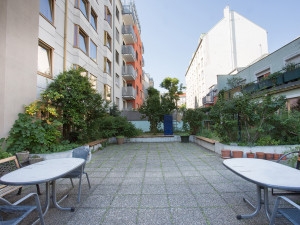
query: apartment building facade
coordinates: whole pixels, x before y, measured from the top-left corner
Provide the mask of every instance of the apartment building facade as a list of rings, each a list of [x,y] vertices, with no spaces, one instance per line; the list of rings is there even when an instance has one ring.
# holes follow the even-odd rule
[[[218,91],[227,89],[231,96],[234,96],[235,92],[244,92],[252,94],[261,91],[275,96],[284,95],[287,99],[287,108],[290,109],[298,105],[300,101],[300,37],[299,37],[287,44],[260,60],[250,65],[234,75],[218,75],[216,87],[217,87]],[[227,80],[234,77],[239,78],[242,84],[242,85],[234,89],[230,90],[230,86],[227,84]],[[288,73],[283,70],[283,68],[293,63],[297,68]],[[277,72],[281,72],[276,79],[274,78],[267,81],[268,76]]]
[[[224,17],[212,28],[206,33],[201,35],[199,41],[197,49],[193,55],[185,75],[186,83],[186,94],[187,108],[195,108],[204,106],[202,100],[217,81],[217,74],[233,74],[257,59],[264,56],[268,53],[267,34],[266,30],[262,28],[236,12],[231,10],[230,10],[228,6],[224,9]]]
[[[137,42],[132,44],[135,50],[139,55],[137,62],[127,62],[127,55],[124,51],[126,44],[126,20],[126,5],[122,4],[121,0],[76,0],[72,1],[60,0],[31,0],[27,1],[3,0],[0,4],[0,29],[1,47],[0,53],[1,67],[5,70],[0,76],[0,137],[5,137],[18,116],[18,113],[23,112],[23,106],[39,98],[40,94],[55,77],[60,73],[71,68],[83,68],[82,75],[88,77],[94,89],[106,100],[118,106],[120,110],[127,107],[127,100],[123,88],[132,82],[134,87],[142,91],[142,68],[142,47],[140,33],[140,25],[135,22],[133,26],[134,32],[137,36]],[[129,64],[134,66],[138,74],[136,80],[128,82],[124,71]],[[140,106],[142,103],[142,97],[137,96],[135,100]]]
[[[126,81],[122,90],[122,94],[124,101],[124,109],[130,110],[134,109],[138,109],[143,103],[143,97],[144,93],[143,88],[143,75],[144,57],[143,59],[144,48],[143,44],[141,40],[141,28],[136,9],[134,1],[130,0],[122,0],[123,6],[123,20],[124,24],[122,32],[124,37],[123,42],[122,52],[124,61],[123,62],[123,76]]]

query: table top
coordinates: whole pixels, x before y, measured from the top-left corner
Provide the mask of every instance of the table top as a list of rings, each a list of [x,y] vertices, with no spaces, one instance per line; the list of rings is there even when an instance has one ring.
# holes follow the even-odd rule
[[[241,158],[236,158],[234,159],[228,159],[223,161],[224,165],[233,172],[245,179],[261,186],[278,189],[292,191],[300,191],[300,171],[296,169],[286,166],[282,164],[266,160],[261,159]]]
[[[55,159],[42,161],[13,171],[5,175],[0,178],[0,184],[11,185],[27,185],[43,183],[55,180],[62,177],[77,168],[84,164],[85,160],[80,158],[63,158],[59,159]]]

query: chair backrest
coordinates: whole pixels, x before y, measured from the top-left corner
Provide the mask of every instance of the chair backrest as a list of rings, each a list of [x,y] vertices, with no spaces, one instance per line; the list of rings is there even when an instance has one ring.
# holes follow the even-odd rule
[[[79,148],[74,149],[72,153],[72,157],[75,158],[81,158],[85,160],[87,160],[89,154],[89,150],[84,147],[77,147]]]
[[[16,156],[13,156],[8,158],[2,159],[0,161],[0,177],[19,168],[20,168],[20,166]]]

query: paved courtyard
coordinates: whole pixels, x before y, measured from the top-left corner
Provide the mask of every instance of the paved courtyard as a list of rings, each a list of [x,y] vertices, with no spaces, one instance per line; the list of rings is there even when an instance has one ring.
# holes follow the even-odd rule
[[[232,225],[237,224],[269,224],[263,213],[253,219],[239,221],[235,218],[237,214],[249,213],[253,210],[242,201],[242,197],[245,196],[255,202],[255,185],[243,180],[225,168],[219,155],[213,153],[193,144],[175,143],[134,143],[136,144],[111,145],[93,154],[92,161],[86,165],[86,170],[90,177],[92,188],[89,190],[85,177],[83,177],[81,203],[77,204],[77,185],[73,190],[68,179],[60,180],[57,185],[59,197],[71,192],[71,196],[62,202],[61,206],[75,206],[77,210],[73,213],[51,208],[45,218],[46,224],[119,224],[123,225],[132,224],[183,224],[188,225],[193,224],[214,224],[221,225],[228,224]],[[35,191],[35,187],[25,189],[23,195]],[[285,219],[278,219],[276,224],[289,224]],[[31,224],[33,217],[26,219],[25,224]],[[20,198],[10,194],[9,199]],[[41,195],[42,202],[45,195]],[[44,193],[44,185],[41,188]]]

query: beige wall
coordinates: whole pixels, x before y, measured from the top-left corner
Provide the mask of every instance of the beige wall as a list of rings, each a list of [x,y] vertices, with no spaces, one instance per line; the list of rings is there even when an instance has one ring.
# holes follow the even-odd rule
[[[23,112],[23,106],[35,100],[36,96],[36,84],[37,80],[36,76],[37,66],[37,57],[39,18],[39,0],[28,0],[24,1],[14,0],[0,0],[0,66],[1,70],[0,77],[0,138],[7,136],[8,133],[14,122],[18,118],[18,113]]]

